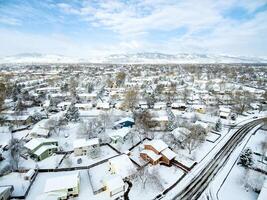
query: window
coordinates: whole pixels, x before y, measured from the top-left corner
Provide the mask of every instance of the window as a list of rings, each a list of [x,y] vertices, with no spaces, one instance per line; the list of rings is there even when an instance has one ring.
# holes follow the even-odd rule
[[[69,188],[68,191],[68,192],[72,192],[73,190],[73,188]]]

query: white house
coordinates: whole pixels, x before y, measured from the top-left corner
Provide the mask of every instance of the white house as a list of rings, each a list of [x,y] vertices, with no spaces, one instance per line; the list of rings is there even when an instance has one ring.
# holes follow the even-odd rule
[[[98,138],[95,138],[87,140],[85,139],[76,139],[73,143],[75,157],[76,156],[88,155],[91,152],[95,150],[99,149],[99,140]]]
[[[66,200],[72,197],[77,197],[79,194],[80,181],[80,177],[79,172],[76,172],[71,174],[53,177],[46,180],[44,192],[40,197],[44,199],[47,199],[52,196],[57,197],[54,199],[61,200]]]
[[[227,119],[229,118],[231,113],[231,109],[223,106],[220,106],[219,109],[219,114],[220,118]]]
[[[50,133],[49,129],[47,127],[46,129],[46,124],[48,121],[48,119],[44,119],[35,124],[31,131],[30,130],[29,135],[34,137],[38,136],[43,137],[47,137],[45,138],[49,137]]]

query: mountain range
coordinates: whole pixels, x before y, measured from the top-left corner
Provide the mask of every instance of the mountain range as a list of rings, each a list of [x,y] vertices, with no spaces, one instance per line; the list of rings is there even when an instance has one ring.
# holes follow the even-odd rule
[[[26,53],[9,56],[4,57],[0,58],[0,63],[119,63],[123,64],[128,63],[149,63],[153,64],[176,63],[267,63],[267,58],[250,57],[242,56],[217,55],[205,54],[191,54],[187,53],[171,54],[158,53],[144,52],[145,53],[123,54],[114,54],[106,56],[90,57],[81,59],[81,58],[70,57],[62,55],[52,54]]]

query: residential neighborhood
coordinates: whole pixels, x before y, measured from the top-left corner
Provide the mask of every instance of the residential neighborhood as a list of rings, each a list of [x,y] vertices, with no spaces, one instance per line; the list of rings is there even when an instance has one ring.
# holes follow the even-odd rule
[[[235,156],[236,162],[232,163],[220,159],[218,171],[232,165],[239,175],[225,176],[219,180],[215,178],[208,181],[210,185],[214,184],[218,187],[215,181],[226,180],[217,191],[219,196],[227,195],[224,190],[233,179],[243,180],[245,176],[250,176],[242,189],[251,195],[260,195],[264,184],[267,163],[266,156],[266,79],[267,73],[265,65],[238,65],[238,67],[231,65],[201,65],[99,65],[87,64],[71,65],[56,64],[43,66],[20,65],[19,68],[8,65],[1,65],[1,138],[0,185],[3,199],[88,199],[150,199],[169,198],[173,190],[194,174],[203,169],[222,153],[218,154],[231,139],[232,135],[244,130],[244,137],[230,145],[233,150],[226,150],[224,157],[231,151],[237,151]],[[239,161],[245,149],[249,149],[252,161],[243,164]],[[255,172],[260,182],[255,184],[252,180]],[[246,73],[255,74],[248,77]],[[22,73],[27,74],[21,78]],[[250,84],[255,81],[255,86]]]
[[[267,0],[61,0],[0,0],[0,200],[267,200]]]

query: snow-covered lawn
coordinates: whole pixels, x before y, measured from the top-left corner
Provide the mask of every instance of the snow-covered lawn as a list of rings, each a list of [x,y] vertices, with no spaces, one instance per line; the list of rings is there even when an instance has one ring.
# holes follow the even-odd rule
[[[109,170],[109,166],[107,162],[106,162],[102,164],[101,164],[89,169],[89,172],[92,184],[92,188],[96,191],[102,188],[105,180],[107,180],[108,177],[110,177],[110,174],[108,170]]]
[[[258,195],[258,194],[248,187],[245,186],[247,182],[253,185],[258,187],[260,190],[263,183],[264,177],[267,178],[267,176],[255,171],[251,170],[247,170],[243,167],[238,165],[235,163],[226,180],[219,191],[218,194],[220,200],[227,199],[231,200],[232,199],[252,200],[256,200]],[[253,135],[252,136],[246,145],[245,148],[251,148],[252,150],[253,151],[260,152],[259,146],[260,142],[266,139],[266,137],[267,131],[260,130],[255,133],[257,134]],[[267,171],[267,165],[261,166],[263,165],[256,161],[258,160],[254,160],[254,166],[257,167],[263,167],[265,171],[266,169]],[[252,157],[257,159],[260,157],[256,156]],[[240,154],[240,149],[239,152]]]
[[[73,150],[73,141],[78,138],[79,134],[79,123],[69,123],[66,127],[62,128],[62,130],[58,133],[60,134],[54,134],[50,137],[57,140],[58,142],[59,148],[60,146],[63,150],[64,151],[69,151]],[[67,136],[69,137],[64,137]]]
[[[226,199],[229,200],[234,200],[238,199],[247,200],[256,200],[258,195],[258,194],[254,192],[250,189],[246,189],[245,186],[247,179],[248,181],[248,176],[255,176],[257,179],[257,175],[260,175],[260,173],[254,171],[250,171],[247,175],[245,168],[237,165],[235,165],[225,182],[223,186],[218,194],[219,199],[222,200]]]
[[[24,180],[24,177],[25,173],[21,173],[13,172],[9,174],[4,176],[0,177],[0,186],[11,185],[13,185],[14,189],[12,196],[23,196],[25,193],[30,183],[30,181],[26,180]]]
[[[28,160],[24,159],[25,158],[20,157],[20,161],[19,166],[22,168],[31,169],[29,168],[34,168],[38,166],[39,168],[44,169],[56,168],[58,165],[63,156],[62,154],[55,154],[41,161],[37,162],[32,159],[29,157],[28,156]]]
[[[132,188],[131,189],[129,194],[129,198],[132,200],[147,199],[152,199],[154,198],[165,189],[169,187],[174,183],[180,178],[183,176],[184,172],[180,169],[174,166],[170,167],[162,166],[164,165],[154,166],[149,165],[146,167],[155,167],[159,176],[158,177],[160,184],[164,187],[162,188],[158,186],[159,185],[153,182],[154,181],[151,182],[148,180],[144,188],[143,182],[138,177],[134,179]]]
[[[145,165],[147,163],[144,159],[140,157],[140,153],[144,148],[144,146],[141,142],[140,144],[131,150],[130,154],[130,158],[135,161],[135,162],[141,166]],[[143,141],[145,142],[148,140]]]
[[[86,156],[75,156],[74,153],[66,157],[65,158],[62,163],[59,167],[59,168],[70,167],[83,166],[87,166],[111,157],[118,155],[118,153],[116,152],[108,146],[106,145],[102,146],[100,146],[100,150],[99,155],[96,159],[95,157],[94,159],[89,156],[85,155]],[[70,159],[71,166],[67,165],[69,164],[65,162],[66,159]],[[82,163],[80,164],[77,163],[77,161],[80,157],[82,159]]]
[[[207,134],[206,140],[208,140],[212,142],[216,142],[217,139],[219,139],[220,135],[210,132]]]

